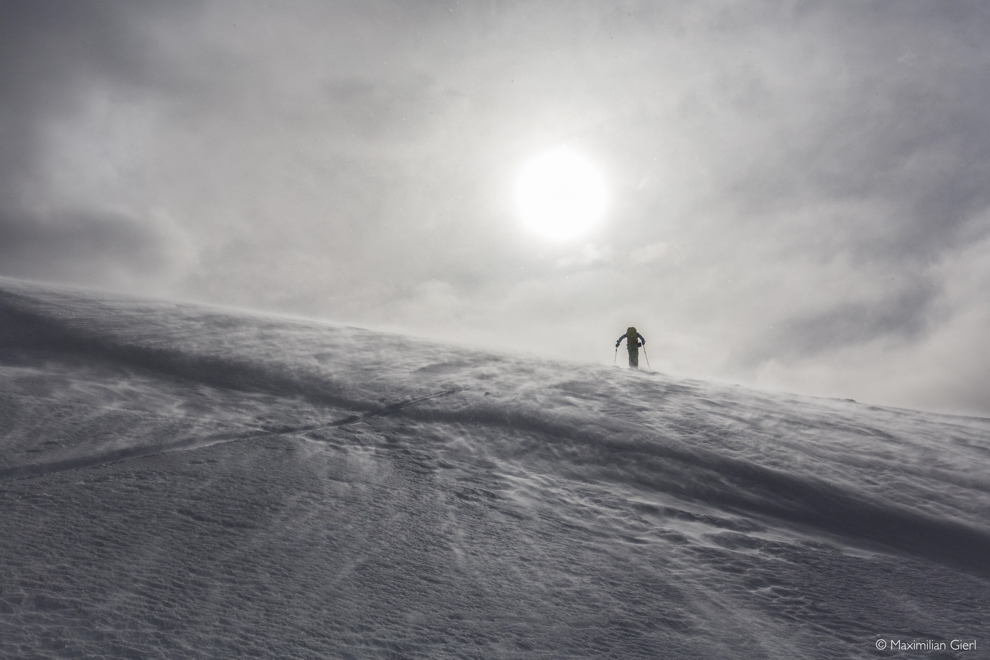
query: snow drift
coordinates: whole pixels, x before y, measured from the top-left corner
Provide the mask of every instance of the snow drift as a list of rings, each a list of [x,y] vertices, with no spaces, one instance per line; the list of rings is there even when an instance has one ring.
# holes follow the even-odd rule
[[[919,651],[878,650],[878,641],[978,642],[976,650],[945,650],[943,657],[986,657],[990,585],[990,421],[767,393],[622,369],[549,362],[494,354],[353,328],[170,303],[142,301],[0,279],[0,656],[61,657],[788,658],[916,657]]]

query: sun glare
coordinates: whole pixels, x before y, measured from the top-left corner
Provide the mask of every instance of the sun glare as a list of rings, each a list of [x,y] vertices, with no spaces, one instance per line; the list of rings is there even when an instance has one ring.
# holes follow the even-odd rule
[[[606,199],[604,183],[597,169],[581,155],[565,149],[558,149],[538,156],[524,167],[519,177],[516,188],[516,201],[524,224],[533,232],[549,239],[561,241],[578,237],[586,233],[598,222],[604,211]]]

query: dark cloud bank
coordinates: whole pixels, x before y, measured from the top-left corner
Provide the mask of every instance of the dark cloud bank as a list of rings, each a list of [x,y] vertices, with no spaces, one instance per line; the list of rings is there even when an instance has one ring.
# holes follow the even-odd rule
[[[684,374],[904,406],[990,415],[990,353],[984,338],[990,324],[990,127],[987,122],[990,9],[972,3],[492,2],[469,3],[0,2],[0,275],[63,281],[310,315],[564,358],[611,361],[610,340],[632,322],[647,335],[655,367]],[[608,217],[592,235],[568,246],[543,244],[519,227],[511,203],[512,180],[524,159],[561,143],[582,151],[601,167],[611,193]]]

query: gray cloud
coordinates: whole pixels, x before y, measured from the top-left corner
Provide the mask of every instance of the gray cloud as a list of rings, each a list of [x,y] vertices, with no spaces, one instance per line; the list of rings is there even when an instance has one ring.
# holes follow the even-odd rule
[[[986,123],[989,8],[965,3],[880,2],[863,5],[828,3],[497,2],[321,2],[69,3],[0,4],[0,273],[119,286],[126,279],[174,295],[327,317],[559,357],[610,361],[608,338],[631,323],[645,332],[661,369],[815,393],[942,408],[990,411],[990,399],[976,401],[939,374],[949,355],[976,354],[984,295],[959,295],[959,281],[980,270],[989,230],[990,127]],[[514,178],[525,159],[564,142],[600,164],[611,194],[607,222],[574,245],[545,245],[518,226],[510,194]],[[908,363],[929,365],[909,391],[892,375]]]
[[[118,212],[95,213],[72,211],[41,217],[25,214],[14,215],[7,212],[0,216],[0,270],[4,275],[26,278],[114,286],[127,289],[139,286],[154,288],[155,280],[174,276],[174,270],[187,258],[181,236],[169,232],[162,223],[153,225]]]
[[[177,264],[188,259],[180,234],[170,221],[118,209],[112,210],[95,194],[64,198],[64,191],[44,183],[58,178],[49,145],[53,127],[73,122],[85,106],[87,92],[95,87],[113,87],[123,94],[159,86],[163,81],[141,25],[151,17],[161,18],[151,3],[65,3],[44,1],[36,2],[7,2],[0,5],[0,274],[125,288],[140,285],[156,290],[155,279],[170,279]],[[102,161],[100,144],[84,165],[89,171],[116,166]],[[89,178],[74,171],[69,175],[82,181]]]
[[[935,303],[937,298],[931,289],[918,288],[871,302],[842,302],[822,311],[785,320],[783,326],[768,335],[768,342],[758,348],[758,352],[749,356],[750,360],[758,363],[768,359],[784,359],[796,357],[810,357],[827,353],[837,348],[871,342],[881,338],[895,338],[909,344],[920,337],[935,324]]]

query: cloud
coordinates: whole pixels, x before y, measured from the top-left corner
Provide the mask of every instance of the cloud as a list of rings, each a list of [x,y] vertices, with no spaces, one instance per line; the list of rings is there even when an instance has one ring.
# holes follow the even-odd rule
[[[132,289],[139,286],[146,290],[160,280],[174,278],[192,256],[178,228],[160,218],[147,222],[121,212],[101,212],[76,210],[44,215],[0,211],[0,274],[31,279],[56,280],[117,288]]]
[[[163,291],[193,259],[194,251],[175,219],[147,199],[135,205],[100,198],[105,193],[120,197],[114,187],[122,182],[120,152],[128,150],[141,137],[127,136],[134,122],[107,110],[106,93],[121,100],[133,115],[136,91],[162,87],[167,77],[146,27],[155,21],[186,14],[196,3],[180,2],[164,13],[150,3],[61,3],[42,0],[30,3],[5,3],[0,10],[0,274],[4,275],[148,291]],[[94,99],[104,97],[96,112],[104,121],[94,123]],[[128,158],[139,159],[145,154],[127,153]],[[135,207],[146,209],[137,213],[126,209]]]
[[[584,268],[595,265],[608,264],[612,258],[611,250],[608,245],[604,246],[593,243],[586,243],[578,251],[570,253],[565,256],[558,259],[555,266],[559,269]]]
[[[662,241],[658,241],[642,247],[634,249],[630,254],[630,263],[634,265],[641,265],[657,261],[667,254],[670,248],[669,244]]]
[[[765,359],[787,360],[798,357],[806,358],[829,353],[837,348],[861,345],[882,340],[899,340],[906,345],[919,340],[936,325],[936,292],[926,287],[887,296],[873,302],[843,302],[831,308],[804,316],[786,318],[780,326],[767,334],[767,342],[749,355],[749,360],[756,362]]]
[[[643,329],[666,370],[759,383],[771,369],[777,386],[812,391],[875,382],[878,391],[908,396],[891,376],[900,358],[941,347],[944,365],[981,353],[938,337],[975,336],[985,295],[953,293],[983,263],[968,251],[990,237],[990,131],[987,127],[990,10],[979,5],[694,2],[689,4],[566,2],[419,3],[306,1],[272,5],[224,1],[59,3],[42,0],[0,7],[0,273],[167,291],[171,295],[377,324],[450,339],[480,337],[505,349],[526,346],[537,335],[555,338],[546,355],[598,360],[601,341],[631,324]],[[510,196],[519,165],[543,149],[561,143],[579,149],[599,165],[610,191],[607,218],[582,241],[569,246],[544,246],[519,227]],[[918,397],[945,405],[948,396],[920,387]],[[940,369],[933,359],[926,366],[934,382]],[[940,380],[941,393],[965,391]]]

